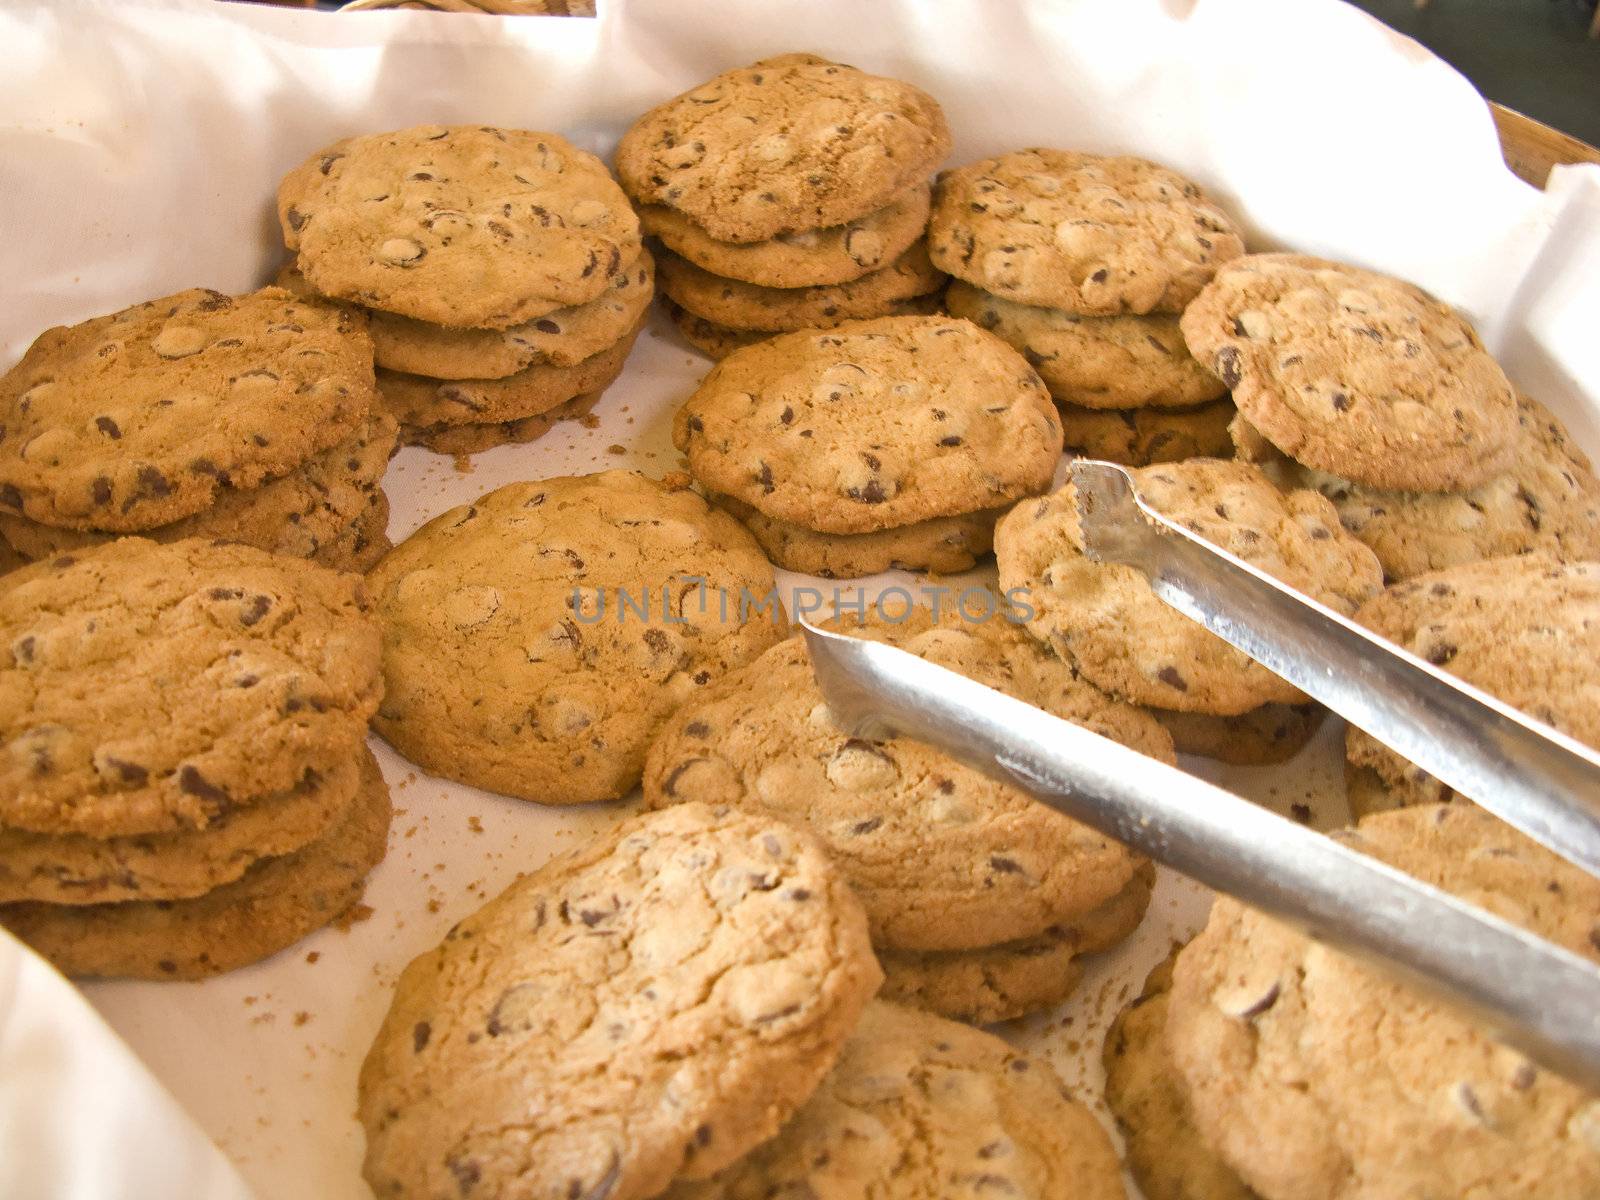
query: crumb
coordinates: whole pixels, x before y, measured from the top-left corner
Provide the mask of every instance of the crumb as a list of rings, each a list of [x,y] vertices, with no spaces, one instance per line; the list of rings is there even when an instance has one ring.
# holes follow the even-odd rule
[[[468,817],[467,825],[470,832],[477,834],[481,834],[485,831],[479,817],[474,815]]]
[[[585,429],[592,430],[598,428],[600,424],[600,419],[592,413],[578,418],[578,423],[582,425]]]
[[[626,455],[627,451],[623,445],[614,443],[607,447],[607,453],[616,456]]]
[[[427,907],[430,914],[436,914],[441,910],[442,906],[441,902],[437,898],[428,900]]]
[[[661,483],[670,490],[680,490],[692,486],[692,477],[685,471],[671,471],[662,477]]]
[[[469,455],[455,455],[453,462],[454,468],[457,473],[462,475],[471,474],[475,468]]]
[[[308,964],[315,964],[320,958],[320,952],[316,951],[311,951],[307,953],[305,960]]]
[[[293,1022],[295,1027],[301,1027],[308,1023],[312,1018],[312,1014],[307,1011],[299,1011],[294,1014]]]
[[[334,926],[342,930],[347,930],[357,923],[364,922],[372,917],[375,910],[370,906],[364,903],[357,903],[349,908],[333,922]]]

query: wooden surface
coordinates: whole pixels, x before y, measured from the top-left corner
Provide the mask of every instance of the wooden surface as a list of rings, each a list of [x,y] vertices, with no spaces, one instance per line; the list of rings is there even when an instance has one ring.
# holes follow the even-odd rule
[[[1520,177],[1538,187],[1543,188],[1554,165],[1572,163],[1600,163],[1600,150],[1502,105],[1491,103],[1490,108],[1499,132],[1503,154],[1508,165]]]

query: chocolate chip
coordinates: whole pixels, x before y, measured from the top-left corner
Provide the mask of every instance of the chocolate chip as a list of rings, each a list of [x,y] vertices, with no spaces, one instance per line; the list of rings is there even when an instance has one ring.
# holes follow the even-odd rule
[[[426,1021],[422,1021],[415,1024],[413,1031],[413,1053],[419,1053],[428,1045],[431,1035],[431,1025]]]
[[[1437,666],[1443,666],[1450,662],[1458,653],[1458,647],[1448,643],[1439,643],[1429,648],[1426,655],[1428,661]]]
[[[211,783],[193,765],[186,765],[181,768],[178,781],[180,790],[185,793],[215,804],[226,805],[231,802],[231,798],[225,790]]]
[[[1160,681],[1168,686],[1180,691],[1187,692],[1187,682],[1175,667],[1168,665],[1159,671],[1157,677]]]
[[[557,334],[561,333],[561,326],[556,322],[547,318],[543,318],[535,321],[535,328],[542,332],[550,334]]]
[[[107,766],[117,772],[119,778],[122,783],[132,786],[142,786],[147,782],[149,774],[148,769],[141,765],[112,757],[107,757],[106,762]]]
[[[851,498],[866,504],[876,504],[885,502],[888,498],[880,482],[876,480],[870,480],[860,488],[853,488],[848,490],[847,495]]]
[[[306,216],[292,206],[286,210],[285,217],[291,229],[298,232],[306,222]]]
[[[671,771],[663,782],[662,787],[664,794],[671,796],[677,796],[676,786],[683,774],[695,765],[709,760],[702,758],[692,758],[681,763]]]
[[[1537,1072],[1531,1063],[1521,1063],[1513,1074],[1510,1082],[1513,1089],[1520,1091],[1525,1091],[1531,1088],[1537,1079]]]
[[[763,462],[756,478],[764,493],[771,494],[775,489],[773,474],[770,465]]]
[[[1279,983],[1274,981],[1261,997],[1233,1014],[1241,1019],[1251,1020],[1270,1010],[1280,998],[1281,990]]]
[[[35,638],[29,634],[19,639],[13,644],[12,651],[14,659],[18,664],[28,664],[34,661],[36,646]]]
[[[140,489],[144,495],[158,498],[170,495],[172,490],[170,482],[166,478],[155,466],[146,465],[139,468],[137,478]]]
[[[1235,347],[1227,346],[1218,351],[1214,361],[1214,371],[1231,391],[1240,384],[1242,378],[1239,352]]]
[[[19,490],[15,485],[7,484],[0,487],[0,504],[20,512],[23,507],[23,500]]]
[[[258,594],[250,598],[240,614],[240,623],[247,627],[253,626],[263,619],[272,607],[272,599],[266,595]]]
[[[481,1168],[477,1162],[469,1159],[453,1159],[446,1159],[446,1166],[454,1178],[460,1195],[467,1196],[481,1179]]]
[[[689,722],[684,728],[684,732],[686,736],[698,738],[704,738],[708,736],[710,732],[710,727],[704,722],[698,720]]]
[[[122,437],[120,429],[114,420],[107,416],[98,416],[95,421],[96,428],[101,432],[114,440],[118,440]]]
[[[1005,856],[995,855],[990,855],[989,862],[991,869],[1000,874],[1024,874],[1024,869],[1014,860]]]
[[[1295,820],[1303,824],[1308,824],[1312,816],[1312,811],[1310,807],[1303,803],[1295,803],[1291,805],[1291,814]]]
[[[959,446],[963,444],[964,440],[960,435],[949,435],[939,440],[938,445],[949,447]]]
[[[851,828],[851,834],[862,835],[876,831],[882,824],[882,817],[873,817],[855,823]]]

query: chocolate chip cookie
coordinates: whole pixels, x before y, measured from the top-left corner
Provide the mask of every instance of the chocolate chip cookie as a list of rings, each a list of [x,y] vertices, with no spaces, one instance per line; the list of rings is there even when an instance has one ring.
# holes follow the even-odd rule
[[[407,967],[360,1075],[359,1115],[368,1135],[364,1174],[378,1196],[513,1194],[644,1200],[679,1178],[704,1179],[774,1135],[825,1077],[880,980],[858,902],[812,840],[772,820],[702,805],[686,805],[630,820],[523,877]]]
[[[929,252],[937,267],[994,295],[1017,302],[1094,316],[1182,312],[1221,265],[1243,253],[1243,244],[1231,221],[1193,182],[1164,167],[1135,157],[1108,157],[1051,149],[1026,149],[977,162],[945,172],[937,182],[929,228]]]
[[[121,533],[152,528],[201,512],[228,489],[252,489],[352,435],[364,424],[373,406],[372,346],[358,315],[337,307],[301,300],[276,287],[237,297],[194,289],[42,334],[0,382],[0,509],[48,525]]]
[[[710,490],[748,504],[768,517],[824,533],[858,534],[992,508],[1047,487],[1060,452],[1060,427],[1055,408],[1037,375],[1010,347],[966,321],[934,317],[901,317],[849,323],[833,331],[796,333],[760,342],[727,357],[713,370],[674,417],[674,444],[687,455],[692,474]]]
[[[372,725],[403,754],[435,774],[545,804],[567,804],[619,798],[637,783],[649,740],[671,712],[722,675],[754,658],[784,635],[781,619],[754,607],[775,588],[772,570],[744,529],[689,490],[675,490],[629,471],[511,484],[434,518],[390,552],[368,578],[383,631],[386,695]]]
[[[1514,390],[1469,323],[1453,309],[1411,284],[1376,272],[1297,254],[1260,254],[1230,262],[1185,312],[1180,325],[1190,351],[1229,387],[1242,414],[1264,438],[1301,463],[1372,487],[1412,491],[1458,491],[1478,486],[1510,469],[1517,451],[1517,408]]]
[[[1234,716],[1268,703],[1305,703],[1298,690],[1156,597],[1145,575],[1133,567],[1092,560],[1084,555],[1073,484],[1047,497],[1018,504],[996,527],[996,550],[1002,591],[1025,587],[1034,615],[1028,627],[1094,683],[1133,702],[1182,711]],[[1282,493],[1256,467],[1238,463],[1195,459],[1134,471],[1135,487],[1154,508],[1206,539],[1317,600],[1347,615],[1381,589],[1381,572],[1373,553],[1342,529],[1330,502],[1313,491]]]
[[[319,293],[439,325],[476,328],[505,328],[600,298],[619,269],[640,253],[638,218],[600,160],[555,134],[480,126],[427,126],[345,139],[315,153],[286,176],[278,191],[278,214],[285,242],[311,286]]]
[[[619,178],[635,202],[674,208],[716,240],[738,243],[762,242],[787,233],[841,226],[876,212],[924,181],[949,152],[951,140],[942,110],[930,96],[909,84],[872,75],[808,54],[788,54],[726,72],[644,114],[623,136],[615,157]]]

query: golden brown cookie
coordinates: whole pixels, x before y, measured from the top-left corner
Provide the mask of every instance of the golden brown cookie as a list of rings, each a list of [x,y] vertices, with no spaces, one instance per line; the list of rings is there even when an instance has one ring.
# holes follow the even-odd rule
[[[44,524],[121,532],[155,528],[201,511],[228,489],[253,489],[358,432],[373,408],[372,346],[359,316],[343,308],[301,300],[280,288],[269,288],[236,298],[198,288],[42,334],[0,383],[0,508]]]
[[[361,579],[240,545],[191,540],[167,545],[129,537],[102,547],[32,565],[0,581],[0,824],[41,833],[116,836],[203,829],[225,813],[299,786],[308,767],[325,773],[354,753],[381,693],[379,633]]]
[[[1051,496],[1018,504],[997,526],[995,543],[1001,590],[1024,589],[1034,612],[1028,628],[1097,685],[1134,702],[1180,711],[1233,717],[1267,703],[1305,704],[1301,692],[1157,597],[1145,575],[1133,567],[1094,560],[1084,555],[1074,487],[1070,482]],[[1152,507],[1222,548],[1347,616],[1381,589],[1381,572],[1373,554],[1340,527],[1330,502],[1313,491],[1281,493],[1257,467],[1208,458],[1135,470],[1135,487]]]
[[[600,398],[600,392],[582,394],[543,413],[507,422],[448,424],[418,427],[408,426],[401,433],[406,444],[420,446],[438,453],[456,456],[469,456],[502,445],[527,443],[542,437],[563,420],[578,419],[589,413]]]
[[[931,185],[917,184],[880,209],[842,225],[787,233],[766,241],[742,244],[715,240],[689,218],[667,206],[649,205],[640,210],[643,232],[656,236],[670,251],[714,275],[771,288],[789,289],[846,283],[892,263],[924,235],[931,199]]]
[[[689,470],[707,489],[750,505],[768,517],[821,532],[857,534],[993,508],[1047,487],[1060,453],[1060,426],[1053,404],[1037,376],[1013,349],[966,321],[936,317],[903,317],[848,323],[832,331],[793,333],[734,352],[711,371],[674,417],[673,439],[689,460]]]
[[[1415,286],[1389,276],[1317,258],[1292,254],[1259,254],[1230,262],[1185,312],[1180,325],[1190,351],[1228,386],[1241,413],[1263,437],[1300,463],[1378,488],[1418,491],[1446,491],[1473,488],[1510,469],[1516,453],[1517,411],[1513,387],[1462,315]]]
[[[654,293],[654,259],[644,250],[613,272],[606,290],[587,304],[558,309],[506,329],[474,329],[436,325],[376,309],[365,310],[378,367],[442,380],[506,378],[538,363],[571,367],[611,346],[637,325]],[[279,273],[278,285],[315,296],[293,262]]]
[[[533,365],[513,375],[497,379],[443,381],[385,370],[378,371],[377,382],[383,405],[404,427],[501,424],[544,413],[582,394],[601,392],[620,375],[641,326],[635,326],[618,342],[573,366]]]
[[[1066,453],[1137,467],[1201,458],[1231,458],[1234,448],[1228,432],[1237,412],[1230,400],[1225,399],[1191,409],[1096,410],[1067,405],[1059,407]]]
[[[1141,995],[1122,1010],[1110,1028],[1102,1051],[1106,1080],[1105,1099],[1123,1131],[1127,1165],[1147,1200],[1257,1200],[1256,1196],[1204,1142],[1195,1126],[1185,1087],[1166,1045],[1166,1023],[1176,951],[1149,973]]]
[[[794,330],[831,328],[847,320],[891,316],[904,306],[941,290],[946,277],[929,263],[924,242],[918,242],[888,265],[843,284],[813,287],[781,288],[765,287],[717,276],[667,251],[660,258],[661,291],[686,311],[728,329],[744,331]]]
[[[659,1194],[675,1178],[705,1178],[775,1134],[825,1077],[880,980],[858,902],[812,840],[774,821],[702,805],[687,805],[627,821],[523,877],[408,966],[360,1074],[359,1115],[368,1135],[364,1174],[377,1196],[567,1196],[638,1200]]]
[[[331,566],[325,547],[340,540],[383,496],[379,484],[396,445],[396,423],[387,413],[373,410],[355,433],[293,469],[252,489],[220,489],[211,506],[183,519],[145,531],[140,535],[163,544],[195,537],[241,542],[270,552],[311,559]],[[0,511],[0,536],[33,561],[83,550],[114,540],[119,534],[94,530],[65,529],[41,524],[21,515]]]
[[[286,244],[316,292],[439,325],[476,328],[504,328],[599,298],[622,265],[635,259],[641,246],[637,218],[601,160],[554,134],[479,126],[427,126],[344,139],[317,152],[287,175],[278,189],[278,215]]]
[[[466,783],[552,805],[621,798],[637,783],[649,741],[670,712],[721,676],[754,658],[784,635],[781,616],[740,606],[742,597],[765,601],[776,586],[771,568],[744,529],[687,489],[675,490],[629,471],[510,484],[433,519],[391,551],[368,578],[382,631],[386,695],[372,725],[397,749],[428,771]]]
[[[1055,925],[1032,937],[988,947],[954,951],[912,951],[881,949],[877,952],[886,977],[879,997],[970,1023],[987,1025],[1055,1007],[1065,1001],[1083,978],[1082,956],[1107,949],[1130,935],[1145,915],[1154,881],[1154,868],[1145,862],[1120,892],[1067,925]]]
[[[931,96],[907,83],[876,76],[808,54],[787,54],[727,72],[647,112],[622,136],[615,158],[618,174],[629,195],[641,205],[664,205],[682,213],[716,240],[740,243],[761,242],[791,232],[840,226],[872,214],[926,179],[950,151],[951,137],[942,112]]]
[[[1359,608],[1354,619],[1383,637],[1529,715],[1592,747],[1600,744],[1600,563],[1563,564],[1544,555],[1527,555],[1464,565],[1422,575],[1386,590]],[[1353,768],[1370,768],[1382,783],[1389,807],[1449,801],[1456,793],[1355,726],[1346,735],[1346,757]],[[1362,799],[1362,808],[1372,811],[1378,802]]]
[[[1600,1156],[1594,1143],[1600,1100],[1495,1040],[1481,1024],[1226,897],[1218,897],[1205,930],[1177,958],[1167,1017],[1167,1040],[1189,1095],[1199,1135],[1265,1200],[1366,1200],[1371,1197],[1470,1196],[1586,1200],[1600,1194]],[[1346,836],[1353,848],[1492,912],[1600,966],[1595,916],[1600,910],[1600,882],[1479,809],[1447,804],[1369,817]]]
[[[824,534],[765,516],[749,505],[728,497],[712,496],[713,502],[733,515],[751,532],[769,559],[782,569],[833,579],[857,578],[890,570],[925,571],[936,574],[952,574],[969,570],[991,551],[995,523],[1004,510],[988,510],[935,519],[873,532],[854,534]]]
[[[994,295],[1022,303],[1093,316],[1181,312],[1222,264],[1243,253],[1243,244],[1231,221],[1191,180],[1154,163],[1134,157],[1108,157],[1051,149],[1019,150],[945,172],[937,182],[929,230],[929,250],[937,267]]]
[[[1045,1060],[1024,1057],[998,1037],[893,1004],[873,1002],[830,1073],[779,1136],[704,1183],[679,1183],[664,1193],[665,1200],[785,1200],[857,1197],[1028,1197],[1053,1200],[1124,1200],[1119,1164],[1107,1138],[1088,1109],[1073,1099]]]
[[[911,950],[972,950],[1039,934],[1052,925],[1067,925],[1123,890],[1142,863],[1137,854],[912,738],[869,740],[849,736],[835,725],[817,686],[803,641],[793,637],[692,699],[665,722],[650,749],[642,781],[646,805],[660,807],[691,801],[733,804],[811,829],[863,899],[876,945]],[[999,613],[984,621],[968,620],[951,597],[936,620],[927,607],[874,613],[866,624],[840,622],[842,630],[895,644],[1161,760],[1172,761],[1169,739],[1146,713],[1107,698]]]
[[[946,309],[953,315],[969,319],[1019,350],[1038,372],[1058,404],[1089,409],[1189,409],[1227,395],[1225,386],[1188,353],[1174,315],[1090,317],[1005,300],[957,279],[945,292]]]
[[[311,769],[293,790],[222,814],[204,830],[126,837],[96,838],[80,834],[50,835],[0,827],[0,904],[28,900],[70,905],[96,904],[134,900],[192,899],[240,877],[258,860],[289,854],[326,833],[344,814],[357,795],[360,764],[354,757],[334,764],[326,774]]]
[[[340,917],[360,900],[368,873],[384,858],[392,809],[388,790],[375,759],[361,746],[361,783],[354,801],[323,836],[291,854],[261,861],[235,880],[194,899],[69,906],[33,903],[0,906],[0,923],[68,976],[172,980],[204,979],[257,962],[284,949]]]

